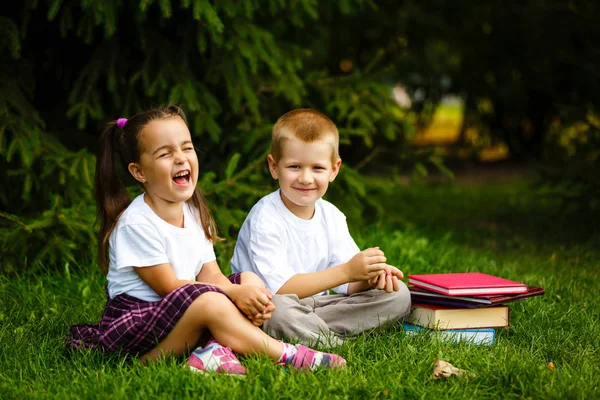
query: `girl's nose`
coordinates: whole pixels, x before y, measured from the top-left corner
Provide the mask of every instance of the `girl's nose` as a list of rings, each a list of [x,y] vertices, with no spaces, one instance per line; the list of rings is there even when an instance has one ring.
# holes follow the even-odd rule
[[[186,160],[185,154],[184,153],[180,151],[175,153],[175,163],[177,164],[181,164],[185,162]]]

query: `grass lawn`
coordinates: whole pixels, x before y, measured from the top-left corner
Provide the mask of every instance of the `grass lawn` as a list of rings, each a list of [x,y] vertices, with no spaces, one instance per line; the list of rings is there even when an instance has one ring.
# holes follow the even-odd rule
[[[554,202],[536,198],[523,183],[459,188],[453,185],[400,187],[381,198],[389,211],[385,222],[367,227],[351,226],[360,247],[379,245],[390,261],[406,273],[481,271],[546,288],[546,295],[511,305],[511,328],[498,331],[496,344],[491,347],[444,344],[423,336],[407,337],[399,326],[363,336],[337,349],[348,360],[348,368],[342,371],[288,372],[262,358],[246,358],[242,361],[250,371],[245,379],[215,376],[199,376],[182,369],[182,360],[166,359],[145,368],[134,359],[90,351],[68,353],[63,339],[72,323],[97,323],[104,305],[103,277],[96,268],[57,271],[24,272],[18,276],[0,275],[0,398],[233,398],[297,399],[312,398],[468,398],[597,398],[600,393],[600,302],[599,298],[600,236],[598,221],[587,215],[562,215]],[[434,361],[439,358],[474,373],[475,378],[455,378],[439,381],[430,380]],[[553,359],[559,370],[550,370],[547,359]]]

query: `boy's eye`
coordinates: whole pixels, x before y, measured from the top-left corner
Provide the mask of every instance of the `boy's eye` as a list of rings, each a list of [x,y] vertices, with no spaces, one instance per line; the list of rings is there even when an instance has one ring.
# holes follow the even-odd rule
[[[298,169],[301,167],[298,165],[292,165],[288,167],[294,169]]]
[[[161,153],[159,156],[159,158],[162,158],[167,156],[171,153],[167,152],[163,152],[165,153]]]
[[[185,146],[184,151],[190,151],[195,149],[192,147],[186,147]]]

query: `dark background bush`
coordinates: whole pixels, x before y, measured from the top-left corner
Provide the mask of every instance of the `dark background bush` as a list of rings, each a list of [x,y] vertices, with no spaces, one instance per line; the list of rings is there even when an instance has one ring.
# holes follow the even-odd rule
[[[265,165],[272,123],[283,113],[295,107],[313,107],[329,114],[341,130],[344,171],[329,195],[356,224],[383,216],[383,209],[366,194],[386,187],[374,187],[365,173],[393,174],[432,167],[444,169],[442,154],[434,149],[417,149],[410,143],[416,132],[429,121],[436,104],[446,94],[460,95],[466,104],[463,131],[474,126],[492,142],[502,142],[509,148],[511,161],[544,163],[544,184],[578,206],[597,210],[599,142],[598,108],[600,92],[599,7],[595,1],[378,1],[348,0],[337,2],[223,0],[142,1],[124,0],[29,0],[3,3],[0,7],[0,240],[1,269],[8,271],[34,265],[61,269],[64,263],[79,264],[94,261],[95,213],[92,194],[96,140],[106,122],[169,101],[181,105],[187,113],[199,152],[202,188],[209,198],[223,236],[233,237],[254,201],[274,188]],[[401,109],[391,96],[391,88],[401,82],[413,99],[412,109]],[[370,162],[378,168],[362,168]]]

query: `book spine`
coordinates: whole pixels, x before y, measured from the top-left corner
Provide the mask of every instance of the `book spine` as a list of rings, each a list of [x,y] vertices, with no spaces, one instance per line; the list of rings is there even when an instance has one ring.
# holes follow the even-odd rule
[[[426,334],[431,337],[440,340],[444,342],[453,344],[462,343],[473,345],[490,346],[494,344],[496,331],[492,328],[482,329],[468,329],[462,330],[458,329],[452,330],[446,330],[436,331],[406,323],[403,324],[407,335],[411,335]]]

